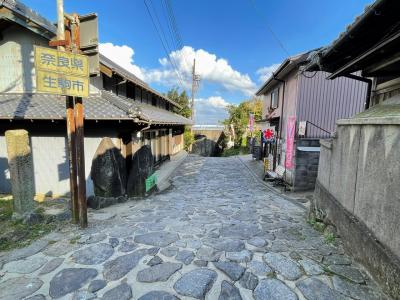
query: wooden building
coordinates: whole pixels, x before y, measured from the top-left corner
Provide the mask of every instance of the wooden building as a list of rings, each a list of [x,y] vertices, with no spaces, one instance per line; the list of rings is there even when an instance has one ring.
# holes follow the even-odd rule
[[[34,45],[48,47],[49,40],[55,36],[56,28],[53,24],[19,2],[1,1],[0,6],[0,99],[0,193],[9,193],[11,189],[9,179],[6,147],[4,134],[7,129],[25,129],[29,132],[33,158],[35,188],[36,194],[57,196],[69,193],[69,167],[66,146],[65,97],[36,92],[35,71],[33,63],[33,53]],[[91,78],[90,96],[84,100],[85,114],[85,162],[87,182],[87,196],[93,194],[93,186],[90,176],[92,158],[102,138],[110,137],[127,160],[143,145],[150,145],[155,166],[183,149],[183,137],[184,127],[192,122],[172,111],[181,109],[179,105],[153,89],[134,75],[103,56],[100,56],[100,76]]]

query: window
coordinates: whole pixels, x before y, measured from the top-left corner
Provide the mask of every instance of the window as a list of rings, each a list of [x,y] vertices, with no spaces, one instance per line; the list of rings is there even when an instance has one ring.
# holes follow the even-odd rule
[[[271,92],[271,108],[275,109],[276,108],[278,107],[279,99],[278,101],[279,95],[279,88],[277,88]]]

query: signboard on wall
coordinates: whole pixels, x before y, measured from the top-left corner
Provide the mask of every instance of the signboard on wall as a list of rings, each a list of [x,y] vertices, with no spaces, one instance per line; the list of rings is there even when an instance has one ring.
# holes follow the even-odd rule
[[[298,135],[301,136],[305,136],[306,134],[307,121],[301,121],[299,122]]]
[[[151,190],[152,188],[156,186],[157,182],[157,177],[155,173],[153,173],[153,174],[146,178],[145,183],[145,191],[147,192]]]
[[[295,133],[296,121],[295,116],[289,116],[288,118],[286,130],[286,148],[285,163],[285,167],[288,169],[292,169],[294,165],[293,163],[294,149],[294,141]]]
[[[43,47],[35,46],[34,55],[34,59],[36,75],[36,83],[37,91],[46,93],[80,97],[88,97],[89,93],[89,69],[88,60],[86,56]]]

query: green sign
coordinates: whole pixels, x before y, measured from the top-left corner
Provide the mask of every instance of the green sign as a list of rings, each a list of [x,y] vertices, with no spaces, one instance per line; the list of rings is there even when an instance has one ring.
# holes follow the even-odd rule
[[[150,191],[155,185],[156,187],[157,181],[157,177],[155,173],[154,173],[148,177],[145,182],[145,184],[146,192]]]

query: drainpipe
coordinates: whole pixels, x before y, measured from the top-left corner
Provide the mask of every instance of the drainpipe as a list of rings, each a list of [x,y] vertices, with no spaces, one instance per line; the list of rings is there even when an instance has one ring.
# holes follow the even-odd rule
[[[366,111],[370,106],[371,95],[372,89],[372,81],[371,79],[360,76],[359,76],[352,74],[347,74],[342,76],[345,77],[363,82],[367,83],[367,91],[365,104],[364,107]]]
[[[273,79],[279,82],[283,83],[282,101],[281,113],[280,117],[279,134],[279,138],[280,142],[282,142],[281,139],[282,139],[283,119],[283,111],[284,107],[285,95],[286,81],[279,79],[273,73]],[[276,166],[276,160],[274,163],[274,169]],[[279,104],[279,100],[278,98],[278,102]],[[279,94],[278,95],[279,97]],[[277,145],[276,146],[277,148]]]

